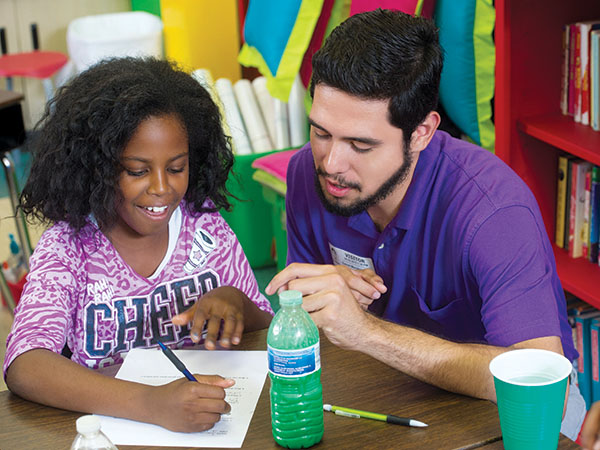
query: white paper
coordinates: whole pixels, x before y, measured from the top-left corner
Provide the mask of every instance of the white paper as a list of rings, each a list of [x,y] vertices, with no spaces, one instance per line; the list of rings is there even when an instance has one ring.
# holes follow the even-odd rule
[[[226,400],[231,406],[231,413],[222,416],[221,420],[210,430],[197,433],[185,433],[173,432],[156,425],[100,415],[103,431],[115,445],[131,445],[199,447],[241,447],[265,381],[267,372],[267,351],[217,351],[195,350],[174,350],[175,355],[187,366],[191,373],[217,374],[236,381],[235,385],[226,390]],[[151,385],[163,385],[183,376],[159,349],[133,349],[128,354],[115,378]]]

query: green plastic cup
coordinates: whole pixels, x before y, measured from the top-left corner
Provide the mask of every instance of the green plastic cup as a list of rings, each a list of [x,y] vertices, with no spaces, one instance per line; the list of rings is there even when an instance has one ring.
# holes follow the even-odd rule
[[[506,352],[499,355],[492,360],[489,367],[494,379],[501,428],[504,446],[508,450],[537,449],[557,449],[568,379],[572,369],[572,365],[567,358],[557,353],[545,350],[533,349],[520,349]]]

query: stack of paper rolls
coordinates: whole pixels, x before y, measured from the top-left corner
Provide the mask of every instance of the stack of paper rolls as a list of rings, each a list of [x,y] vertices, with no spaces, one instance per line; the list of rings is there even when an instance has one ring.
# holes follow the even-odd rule
[[[271,96],[268,90],[265,77],[258,77],[251,82],[245,79],[240,80],[233,85],[229,79],[220,78],[213,83],[211,73],[206,69],[198,69],[192,73],[195,79],[207,89],[221,110],[224,120],[224,129],[226,133],[231,135],[234,154],[243,155],[300,146],[304,145],[308,140],[308,123],[304,104],[305,90],[298,75],[293,85],[288,104]]]

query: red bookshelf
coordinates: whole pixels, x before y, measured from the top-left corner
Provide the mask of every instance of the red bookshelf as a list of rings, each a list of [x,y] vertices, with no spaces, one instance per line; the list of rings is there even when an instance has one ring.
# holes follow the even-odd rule
[[[571,117],[559,114],[555,114],[522,119],[517,122],[518,128],[527,134],[555,147],[563,150],[600,166],[600,132],[595,131],[589,126],[582,125],[573,121]]]
[[[563,288],[576,296],[600,309],[599,289],[600,273],[600,267],[587,261],[582,258],[572,259],[564,249],[553,246],[557,265],[558,274],[561,280]]]
[[[538,201],[548,234],[553,242],[555,213],[557,159],[560,152],[568,152],[600,166],[600,133],[576,123],[569,117],[561,115],[559,105],[562,55],[562,28],[564,24],[585,20],[600,18],[600,3],[596,0],[496,0],[496,83],[495,104],[496,154],[512,167],[526,182]],[[563,249],[555,247],[554,251],[559,276],[564,289],[600,309],[600,267],[582,259],[571,259]]]

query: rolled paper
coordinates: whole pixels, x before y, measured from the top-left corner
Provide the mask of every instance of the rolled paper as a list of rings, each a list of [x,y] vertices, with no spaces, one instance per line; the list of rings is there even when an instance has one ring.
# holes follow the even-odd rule
[[[297,75],[292,86],[289,99],[288,106],[290,137],[290,142],[292,147],[299,147],[305,144],[308,140],[308,124],[307,117],[304,105],[305,90],[303,86],[299,75]]]
[[[272,150],[274,147],[269,137],[266,126],[263,120],[262,115],[253,91],[252,86],[250,81],[246,79],[242,79],[233,84],[233,90],[239,107],[248,135],[254,153],[259,153]]]
[[[276,149],[282,149],[290,147],[289,125],[288,112],[288,105],[280,100],[273,98],[274,116],[275,136],[274,143]]]
[[[202,85],[211,95],[215,94],[214,89],[214,81],[210,72],[210,70],[204,68],[200,68],[195,70],[191,73],[192,77]]]
[[[215,87],[224,110],[226,120],[228,124],[234,146],[235,154],[242,155],[252,154],[252,150],[244,124],[236,100],[233,90],[231,80],[224,78],[218,78],[215,83]]]
[[[209,69],[201,68],[192,72],[192,77],[197,81],[208,91],[219,110],[221,117],[221,121],[224,133],[229,136],[231,136],[231,131],[228,124],[222,102],[217,92],[212,75]],[[237,153],[236,145],[232,138],[232,150]]]
[[[266,78],[263,76],[255,78],[252,82],[252,87],[260,108],[264,122],[267,128],[271,142],[274,143],[276,138],[275,127],[273,98],[269,92],[266,85]]]

